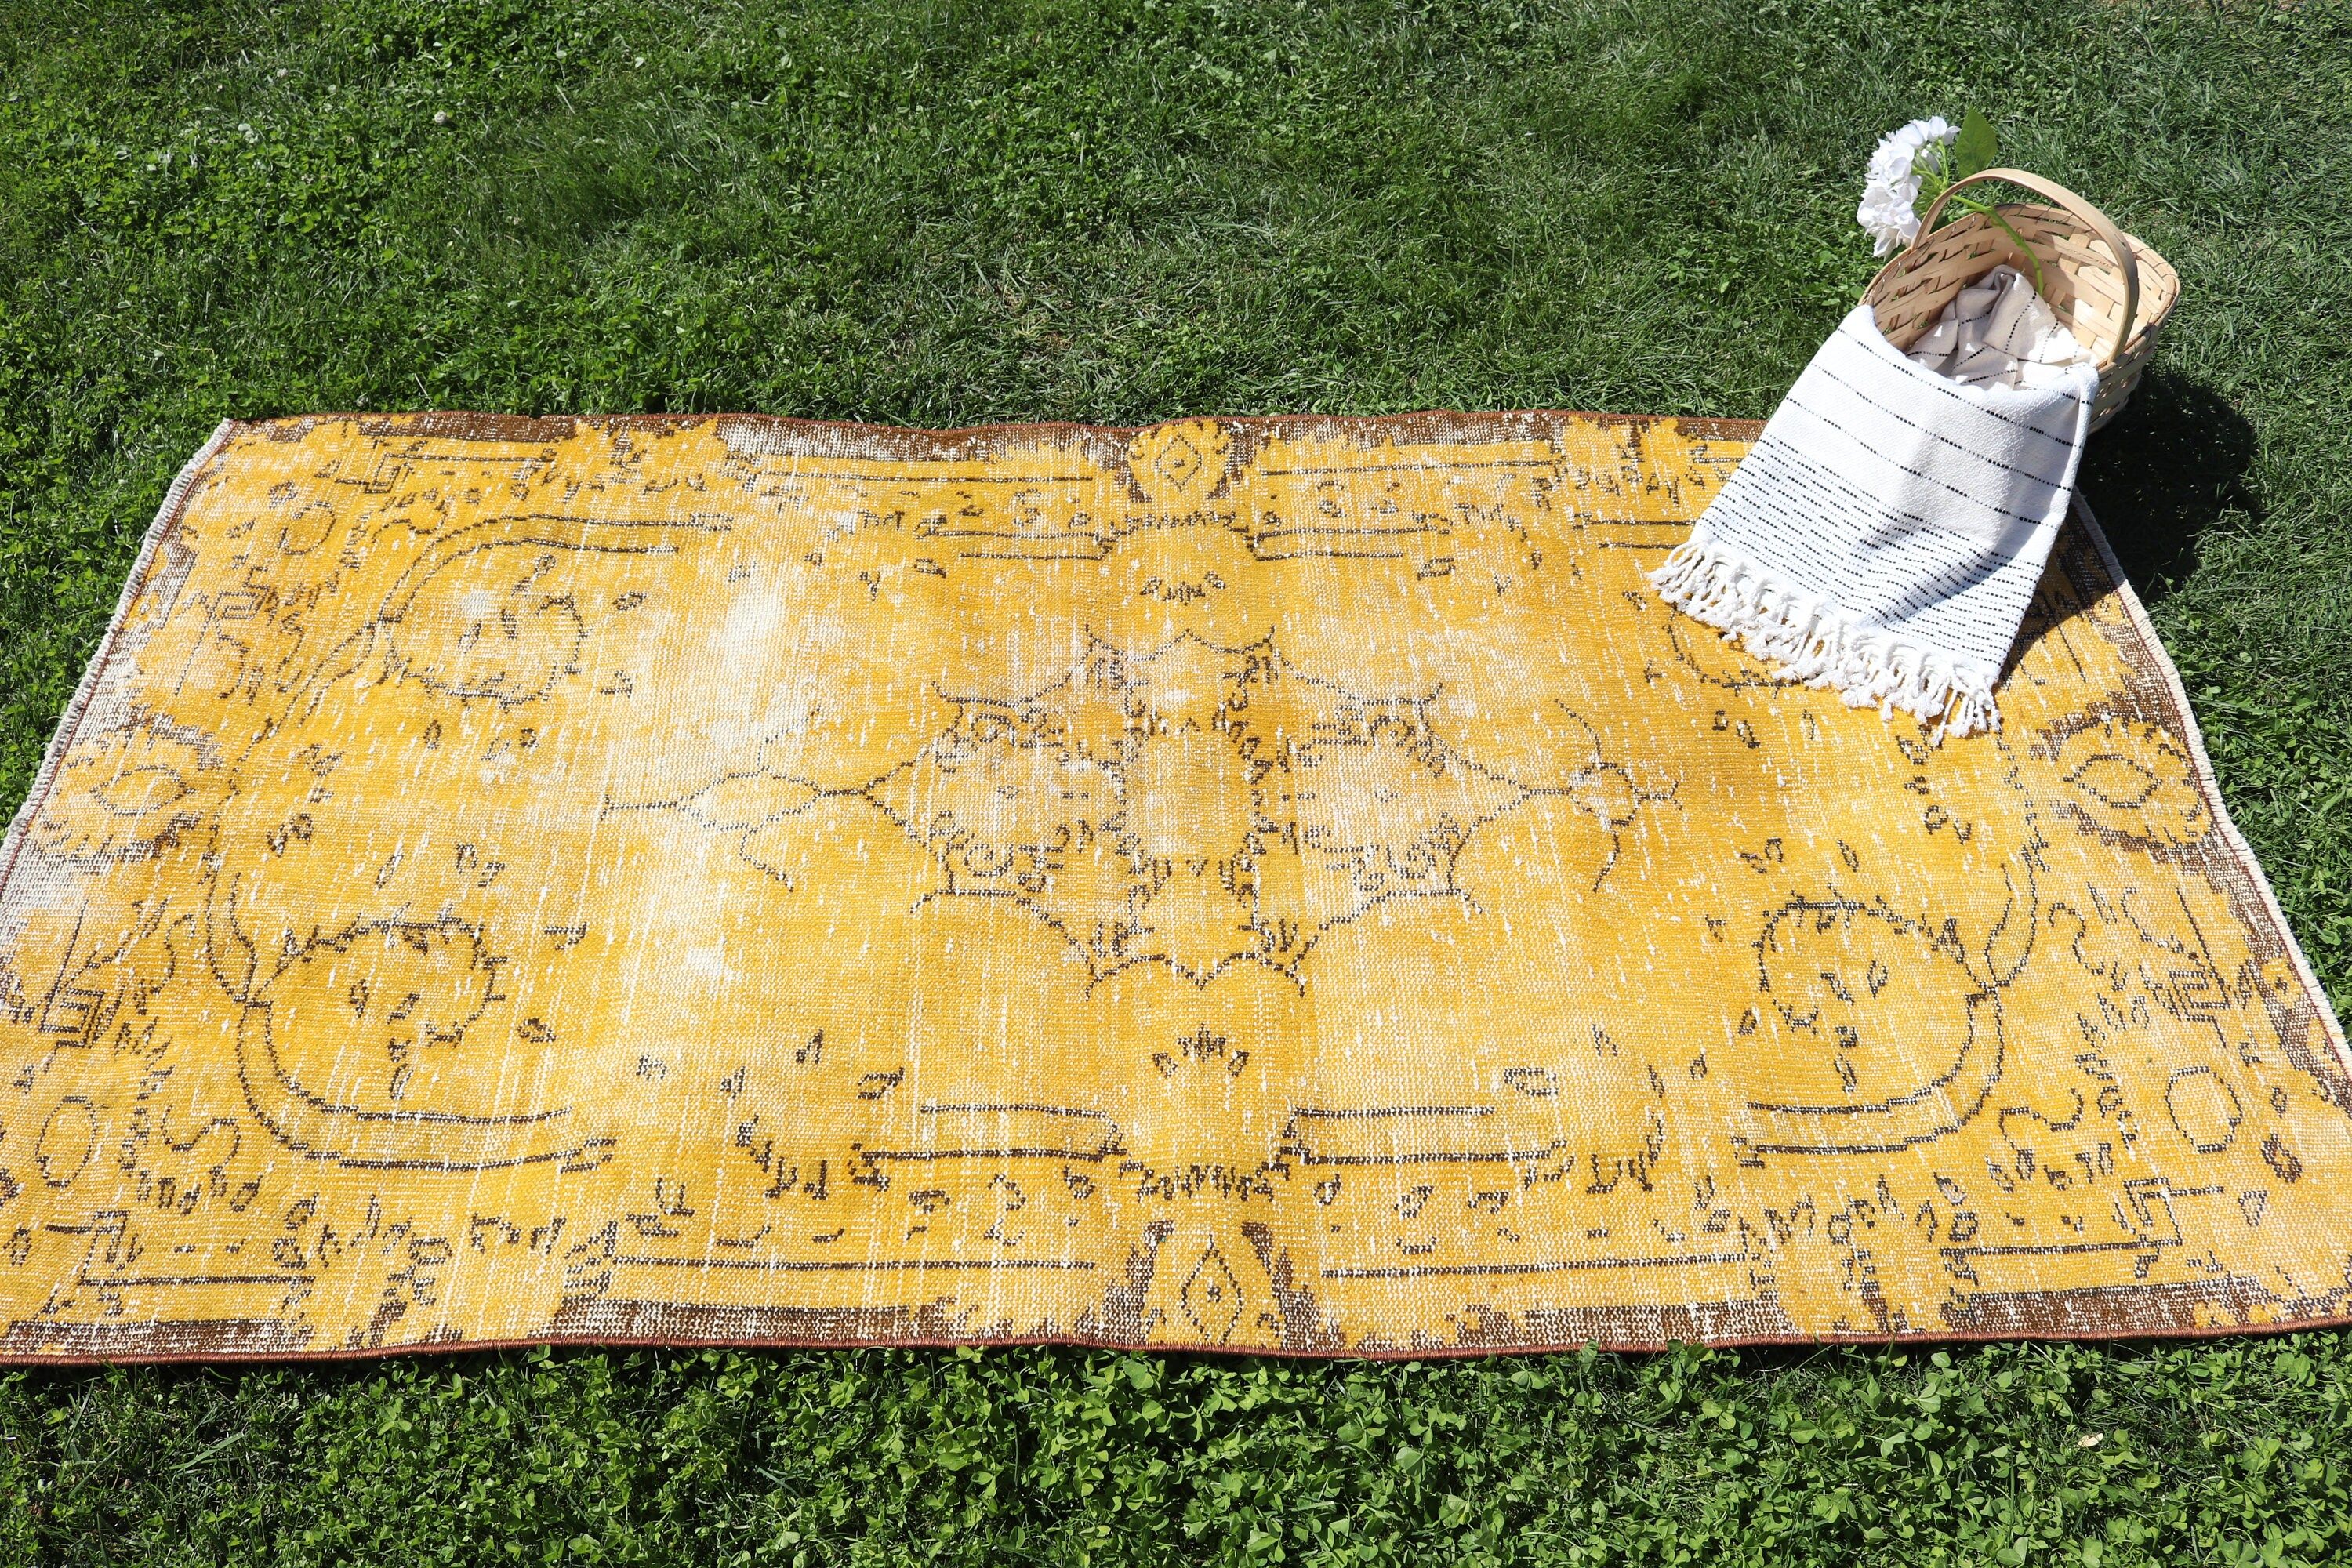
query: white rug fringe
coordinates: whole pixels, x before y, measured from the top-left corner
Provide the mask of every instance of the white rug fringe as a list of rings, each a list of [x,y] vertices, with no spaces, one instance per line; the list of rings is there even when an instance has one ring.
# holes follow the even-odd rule
[[[1776,678],[1838,691],[1848,707],[1876,707],[1884,719],[1898,710],[1920,719],[1931,742],[2000,728],[1993,689],[1998,671],[1844,616],[1832,601],[1812,595],[1695,535],[1649,576],[1666,603],[1737,639],[1750,652],[1779,663]]]

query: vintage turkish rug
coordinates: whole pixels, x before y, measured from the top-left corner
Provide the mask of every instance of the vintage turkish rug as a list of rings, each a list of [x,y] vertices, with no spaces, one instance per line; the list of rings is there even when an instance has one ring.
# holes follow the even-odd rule
[[[2139,1335],[2343,1320],[2352,1290],[2352,1084],[2339,1027],[2219,799],[2174,673],[2088,521],[2073,528],[2042,585],[1991,734],[1944,743],[1763,673],[1644,585],[1755,435],[1753,426],[1535,414],[997,428],[939,436],[756,418],[555,420],[440,416],[310,418],[225,426],[174,488],[0,861],[0,1352],[16,1359],[278,1356],[552,1341],[814,1343],[1050,1341],[1360,1354],[1928,1336]]]

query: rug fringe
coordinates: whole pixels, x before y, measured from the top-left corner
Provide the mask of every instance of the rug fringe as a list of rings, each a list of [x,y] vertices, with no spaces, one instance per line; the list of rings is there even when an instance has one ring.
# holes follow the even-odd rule
[[[1848,707],[1877,707],[1883,719],[1899,710],[1921,720],[1931,742],[2000,728],[1993,690],[1997,671],[1848,617],[1832,601],[1808,594],[1696,535],[1673,552],[1649,579],[1666,603],[1735,638],[1753,654],[1779,662],[1776,678],[1839,692]]]

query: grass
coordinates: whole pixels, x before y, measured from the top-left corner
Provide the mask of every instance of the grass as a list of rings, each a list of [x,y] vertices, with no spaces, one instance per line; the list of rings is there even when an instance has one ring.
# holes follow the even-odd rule
[[[6,0],[0,16],[0,810],[18,802],[170,474],[221,416],[356,408],[740,409],[936,426],[1007,419],[1538,405],[1762,416],[1872,269],[1850,209],[1875,132],[1913,114],[1985,107],[2019,162],[2089,192],[2177,263],[2188,286],[2155,374],[2087,459],[2084,476],[2193,692],[2229,797],[2341,1010],[2352,996],[2352,14],[2340,0],[2179,6],[2070,0],[1497,0],[546,3],[393,0],[200,5]],[[2174,1345],[1527,1358],[1421,1367],[1148,1358],[1077,1352],[515,1354],[299,1370],[17,1371],[0,1375],[0,1563],[268,1562],[2318,1563],[2352,1556],[2352,1338],[2325,1334]]]

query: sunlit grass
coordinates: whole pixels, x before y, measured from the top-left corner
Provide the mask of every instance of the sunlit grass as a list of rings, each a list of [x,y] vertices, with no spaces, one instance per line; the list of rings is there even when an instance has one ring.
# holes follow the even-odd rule
[[[1053,417],[1132,423],[1190,413],[1540,406],[1763,416],[1873,269],[1851,212],[1867,150],[1887,125],[1974,100],[2001,123],[2012,159],[2079,187],[2173,259],[2187,287],[2155,376],[2089,456],[2084,480],[2184,670],[2231,801],[2340,1005],[2352,995],[2352,16],[2341,5],[1897,4],[1630,0],[1571,4],[590,4],[31,5],[0,11],[0,800],[18,802],[170,475],[221,416],[427,405],[520,411],[737,409],[932,426]],[[1068,1352],[445,1358],[338,1369],[12,1373],[0,1380],[0,1563],[553,1561],[2088,1563],[2340,1561],[2351,1541],[2352,1345],[2326,1335],[2189,1346],[1522,1359],[1415,1368],[1128,1358]]]

